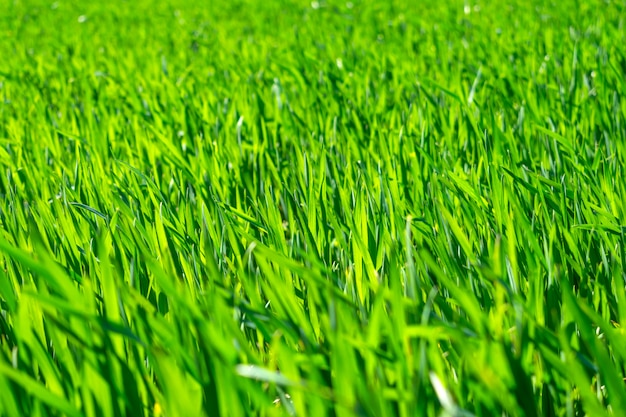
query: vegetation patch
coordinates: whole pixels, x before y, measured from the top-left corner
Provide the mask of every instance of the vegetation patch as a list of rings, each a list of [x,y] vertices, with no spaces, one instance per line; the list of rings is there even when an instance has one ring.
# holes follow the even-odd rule
[[[392,1],[117,0],[5,0],[0,9],[0,417],[217,416],[620,416],[626,409],[626,295],[625,284],[626,180],[626,42],[624,1]]]

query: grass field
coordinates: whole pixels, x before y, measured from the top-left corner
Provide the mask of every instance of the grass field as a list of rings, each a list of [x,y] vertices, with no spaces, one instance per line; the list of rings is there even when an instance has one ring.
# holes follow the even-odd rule
[[[49,0],[0,0],[0,416],[373,416],[623,416],[626,411],[626,246],[626,30],[626,3],[619,1],[333,1]]]

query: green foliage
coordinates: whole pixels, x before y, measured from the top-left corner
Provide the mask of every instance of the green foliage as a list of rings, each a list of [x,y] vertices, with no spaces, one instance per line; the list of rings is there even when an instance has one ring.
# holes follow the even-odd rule
[[[410,1],[149,1],[5,0],[0,7],[0,364],[0,416],[396,416],[539,416],[620,415],[626,408],[626,310],[625,271],[626,161],[625,2],[619,1],[414,2]]]

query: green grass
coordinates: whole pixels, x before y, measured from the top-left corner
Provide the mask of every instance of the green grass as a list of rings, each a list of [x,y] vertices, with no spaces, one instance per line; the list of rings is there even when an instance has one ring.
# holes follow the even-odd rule
[[[0,416],[387,416],[621,416],[626,408],[626,292],[625,287],[626,167],[626,3],[619,1],[416,2],[412,1],[153,1],[3,0],[0,13]]]

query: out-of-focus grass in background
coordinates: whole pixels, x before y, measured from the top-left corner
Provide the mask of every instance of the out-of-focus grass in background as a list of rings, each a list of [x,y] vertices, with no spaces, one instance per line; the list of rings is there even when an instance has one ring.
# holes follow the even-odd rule
[[[417,415],[536,416],[621,415],[626,410],[625,259],[626,60],[623,1],[349,1],[33,1],[3,0],[0,5],[0,406],[1,416],[413,416]]]

